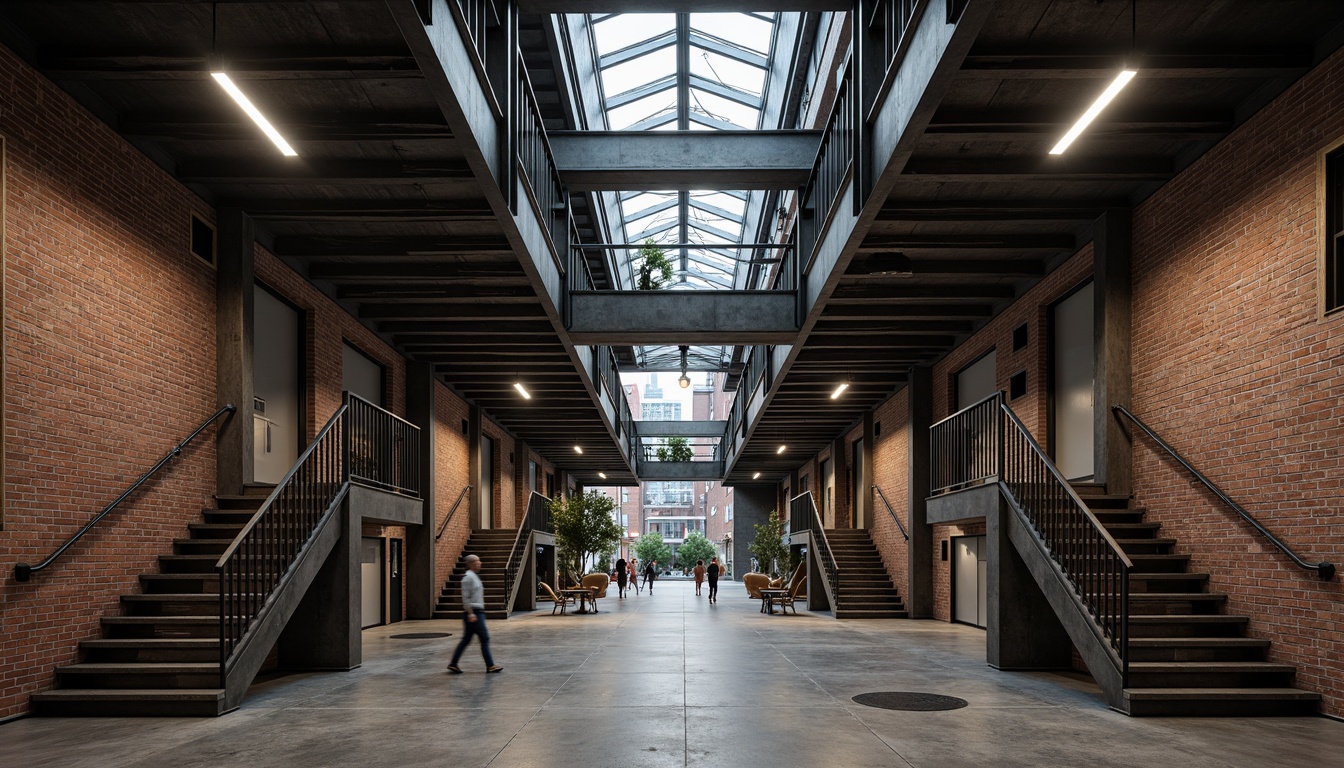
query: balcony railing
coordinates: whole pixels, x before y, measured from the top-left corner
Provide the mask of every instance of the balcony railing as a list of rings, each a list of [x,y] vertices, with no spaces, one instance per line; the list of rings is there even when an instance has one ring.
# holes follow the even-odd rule
[[[1002,393],[997,393],[963,409],[930,427],[931,467],[931,493],[935,495],[976,485],[997,477],[1000,470],[999,461]]]

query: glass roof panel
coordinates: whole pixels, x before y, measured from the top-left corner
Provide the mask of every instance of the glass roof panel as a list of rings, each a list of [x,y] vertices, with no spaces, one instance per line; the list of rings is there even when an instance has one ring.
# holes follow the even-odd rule
[[[676,14],[611,14],[591,23],[592,32],[599,56],[623,49],[636,43],[653,38],[675,29],[676,25]]]
[[[652,82],[676,69],[676,49],[670,46],[652,52],[641,57],[606,68],[601,71],[603,90],[610,97]]]
[[[760,110],[721,97],[698,88],[690,88],[691,110],[707,116],[735,124],[740,127],[754,129],[758,127]]]
[[[664,115],[674,116],[677,108],[677,97],[674,89],[670,88],[629,104],[607,111],[610,130],[625,130],[641,121],[655,116]]]
[[[689,62],[691,73],[707,80],[742,90],[759,97],[763,92],[766,76],[765,70],[721,55],[692,46]]]
[[[770,51],[774,28],[774,23],[752,14],[738,13],[692,13],[690,17],[690,27],[738,46],[764,54]],[[772,20],[778,17],[773,14],[767,14]]]

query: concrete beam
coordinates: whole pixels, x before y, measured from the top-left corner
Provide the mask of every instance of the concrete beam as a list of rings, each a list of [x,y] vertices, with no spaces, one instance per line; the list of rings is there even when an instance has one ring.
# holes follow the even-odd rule
[[[548,135],[559,175],[571,191],[617,190],[766,189],[793,189],[806,183],[820,147],[821,131],[767,131],[735,132],[676,131],[605,132],[589,131],[585,132],[554,132]]]
[[[793,292],[738,291],[655,291],[651,292],[572,292],[569,336],[578,345],[740,344],[793,344],[797,339],[796,303]]]
[[[721,480],[723,476],[723,468],[719,461],[689,461],[685,462],[641,461],[638,465],[636,474],[641,481],[712,480]]]
[[[722,420],[680,421],[653,421],[637,420],[635,424],[635,433],[642,437],[705,437],[718,438],[723,436],[726,430],[726,421]]]
[[[657,4],[657,11],[664,13],[718,12],[801,12],[846,11],[852,10],[852,3],[845,0],[664,0]],[[648,0],[518,0],[519,9],[521,14],[586,13],[637,13],[650,11]]]

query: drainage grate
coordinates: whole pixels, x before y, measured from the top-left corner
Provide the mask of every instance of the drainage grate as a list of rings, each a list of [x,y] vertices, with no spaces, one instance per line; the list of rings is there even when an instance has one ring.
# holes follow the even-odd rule
[[[959,709],[968,706],[968,701],[959,698],[920,692],[874,692],[855,695],[851,700],[863,705],[882,709],[912,711],[939,711]]]
[[[452,633],[438,632],[425,632],[421,633],[407,633],[388,636],[392,639],[433,639],[450,637]]]

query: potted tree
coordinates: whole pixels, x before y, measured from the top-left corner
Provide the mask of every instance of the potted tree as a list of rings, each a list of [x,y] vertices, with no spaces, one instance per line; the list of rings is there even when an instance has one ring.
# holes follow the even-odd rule
[[[586,565],[595,557],[615,550],[624,532],[611,513],[616,505],[611,498],[596,491],[589,491],[585,494],[553,498],[549,505],[558,553],[558,562],[566,579],[572,583],[580,582]]]
[[[774,578],[780,578],[783,574],[791,572],[795,566],[791,550],[784,540],[784,520],[772,513],[766,523],[755,525],[755,538],[748,548],[751,553],[757,560],[761,571]]]
[[[678,462],[692,461],[693,451],[687,438],[674,436],[666,439],[664,443],[655,451],[659,462],[669,461]]]

